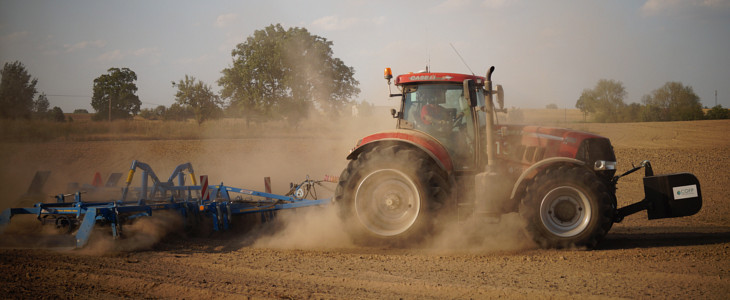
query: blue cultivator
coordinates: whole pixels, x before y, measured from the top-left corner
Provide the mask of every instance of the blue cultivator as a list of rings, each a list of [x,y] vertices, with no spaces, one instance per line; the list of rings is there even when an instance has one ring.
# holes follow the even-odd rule
[[[55,196],[56,203],[37,203],[31,208],[11,208],[4,210],[0,216],[0,233],[9,223],[12,216],[24,214],[34,215],[44,223],[53,222],[60,228],[66,228],[69,233],[75,232],[75,247],[82,247],[87,244],[92,230],[97,225],[109,224],[114,238],[120,237],[122,232],[122,224],[126,221],[145,216],[151,216],[154,211],[170,211],[180,213],[185,219],[208,217],[213,221],[213,229],[217,231],[229,229],[234,215],[257,213],[262,213],[262,219],[268,219],[278,210],[327,204],[331,199],[316,199],[315,186],[327,181],[332,182],[337,178],[326,178],[329,180],[315,181],[308,178],[299,184],[291,184],[291,190],[285,195],[272,194],[269,190],[267,177],[267,193],[222,185],[207,186],[207,176],[201,176],[201,184],[198,184],[191,164],[187,163],[177,166],[167,181],[160,181],[148,164],[134,160],[130,169],[125,186],[121,188],[121,199],[103,202],[87,202],[82,200],[82,196],[87,193],[91,196],[107,195],[111,192],[119,193],[119,188],[114,186],[119,173],[112,174],[107,184],[84,185],[81,191],[71,194],[62,194]],[[130,188],[136,169],[142,169],[142,182],[140,187]],[[190,184],[185,183],[186,172],[189,176]],[[131,194],[135,195],[134,200],[128,200]],[[74,201],[66,201],[72,195]],[[37,184],[35,178],[32,187]]]

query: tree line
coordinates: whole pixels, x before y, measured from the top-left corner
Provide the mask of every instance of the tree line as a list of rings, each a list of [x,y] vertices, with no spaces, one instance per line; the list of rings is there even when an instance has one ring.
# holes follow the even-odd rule
[[[354,77],[355,70],[338,58],[333,57],[332,42],[324,38],[310,33],[304,28],[297,27],[285,29],[278,23],[256,31],[231,51],[232,64],[221,71],[222,75],[216,82],[221,88],[220,94],[215,93],[210,85],[187,74],[180,80],[171,82],[176,89],[175,102],[170,107],[160,106],[150,109],[141,109],[142,102],[137,95],[137,74],[129,68],[111,68],[94,80],[91,105],[95,112],[92,120],[103,120],[130,119],[137,115],[150,119],[181,120],[193,118],[199,123],[224,116],[243,117],[248,122],[265,119],[284,119],[294,126],[314,112],[335,116],[342,114],[355,102],[351,100],[359,94],[358,82]],[[19,61],[5,64],[2,73],[2,84],[0,88],[0,98],[1,118],[35,118],[47,110],[48,100],[44,93],[35,98],[37,79],[31,77],[23,65]],[[52,111],[61,111],[56,106]]]
[[[194,119],[200,124],[207,120],[228,116],[245,118],[247,123],[263,120],[282,119],[294,126],[314,112],[336,117],[344,113],[354,104],[360,112],[372,111],[368,103],[355,103],[352,99],[360,93],[359,83],[354,77],[355,70],[338,58],[333,57],[332,42],[298,27],[284,29],[279,23],[256,31],[231,51],[232,64],[221,71],[222,75],[216,82],[222,89],[216,94],[209,85],[186,73],[182,79],[172,82],[172,87],[176,89],[174,105],[145,109],[141,109],[142,102],[137,95],[137,74],[129,68],[109,68],[106,73],[94,79],[91,105],[95,112],[92,120],[130,119],[138,114],[147,119],[180,120]],[[678,82],[669,82],[642,98],[641,103],[626,104],[626,89],[621,81],[602,79],[591,89],[584,89],[575,106],[583,112],[586,120],[589,115],[594,122],[670,121],[730,118],[730,113],[719,105],[704,113],[699,98],[690,87]],[[4,64],[0,86],[0,119],[42,119],[65,121],[63,111],[57,107],[49,109],[48,96],[36,90],[37,79],[32,77],[19,61]],[[557,108],[553,103],[547,108]]]
[[[36,88],[37,80],[30,75],[21,62],[16,61],[12,63],[5,63],[3,68],[0,72],[1,79],[0,82],[0,118],[5,119],[40,119],[64,122],[65,116],[61,108],[55,107],[49,109],[50,103],[45,93],[40,93],[36,99],[35,95],[39,93]]]
[[[661,87],[642,97],[641,103],[626,104],[625,100],[627,95],[625,88],[622,82],[614,80],[600,79],[593,89],[584,89],[575,105],[584,115],[584,120],[589,116],[596,122],[642,122],[665,121],[683,121],[709,119],[730,119],[730,111],[719,105],[715,106],[705,114],[699,98],[694,92],[692,86],[686,86],[679,82],[667,82]]]

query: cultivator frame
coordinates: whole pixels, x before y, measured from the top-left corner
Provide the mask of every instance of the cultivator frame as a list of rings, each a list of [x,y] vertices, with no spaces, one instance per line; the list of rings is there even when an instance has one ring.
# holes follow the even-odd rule
[[[264,192],[228,186],[223,184],[207,186],[207,176],[201,176],[201,184],[198,184],[191,163],[185,163],[177,166],[167,181],[162,182],[148,164],[135,160],[130,169],[124,186],[121,190],[121,199],[98,202],[87,202],[82,200],[83,194],[96,195],[112,192],[119,189],[114,182],[109,182],[105,185],[84,185],[84,189],[71,194],[60,194],[55,196],[56,203],[36,203],[33,207],[21,208],[9,208],[0,213],[0,234],[15,215],[34,215],[44,223],[52,221],[59,227],[65,227],[70,234],[77,228],[75,235],[75,247],[82,247],[87,244],[93,228],[98,224],[109,224],[115,238],[122,236],[122,225],[125,221],[145,216],[150,216],[156,211],[172,211],[178,213],[187,220],[198,220],[207,215],[213,222],[213,230],[220,231],[230,229],[234,215],[261,213],[262,220],[271,219],[274,211],[329,204],[331,199],[316,199],[315,186],[325,182],[335,182],[336,178],[328,177],[324,180],[315,181],[308,178],[298,184],[291,184],[289,192],[285,195],[272,194],[268,189]],[[130,187],[137,168],[142,170],[142,184],[138,187]],[[185,183],[185,174],[190,176],[190,184]],[[131,194],[136,194],[136,200],[127,200]],[[65,201],[69,196],[73,196],[73,201]],[[111,178],[120,177],[112,174]]]

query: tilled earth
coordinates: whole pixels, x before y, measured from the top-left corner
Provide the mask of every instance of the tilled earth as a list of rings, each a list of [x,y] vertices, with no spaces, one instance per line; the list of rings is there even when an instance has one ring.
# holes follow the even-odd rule
[[[692,172],[700,179],[704,203],[701,212],[691,217],[648,221],[644,212],[629,217],[614,226],[604,241],[594,250],[540,250],[508,224],[515,216],[506,216],[496,228],[487,228],[467,241],[454,240],[461,228],[450,228],[426,245],[403,249],[353,246],[327,209],[283,215],[273,224],[250,221],[236,231],[213,235],[185,233],[166,227],[164,222],[131,225],[129,230],[152,240],[136,239],[133,246],[127,241],[109,241],[100,233],[86,249],[44,248],[0,248],[0,298],[400,298],[411,299],[438,298],[629,298],[728,299],[730,292],[730,142],[725,134],[730,130],[729,121],[617,124],[577,124],[573,128],[599,133],[612,139],[622,172],[641,160],[650,159],[656,173]],[[212,183],[225,179],[229,185],[263,189],[262,176],[272,176],[275,192],[284,192],[290,183],[312,176],[338,175],[347,162],[343,159],[355,139],[333,137],[313,139],[262,139],[179,141],[56,142],[30,144],[4,143],[0,149],[0,181],[4,183],[1,207],[29,205],[19,199],[36,169],[53,170],[47,191],[73,180],[89,182],[95,173],[123,172],[134,158],[149,163],[164,176],[178,164],[191,161],[198,174],[209,174]],[[618,194],[620,206],[643,199],[640,173],[621,179]],[[4,244],[11,244],[6,234]],[[327,196],[327,188],[320,195]]]

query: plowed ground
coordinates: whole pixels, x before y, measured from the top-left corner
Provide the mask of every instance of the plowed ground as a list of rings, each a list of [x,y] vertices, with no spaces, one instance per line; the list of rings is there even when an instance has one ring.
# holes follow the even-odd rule
[[[10,240],[18,235],[0,236],[5,244],[15,245],[0,250],[0,298],[314,298],[419,299],[442,298],[628,298],[727,299],[730,292],[730,147],[729,121],[702,121],[696,122],[568,125],[612,138],[621,172],[644,159],[650,159],[656,173],[692,172],[700,179],[704,201],[702,211],[691,217],[648,221],[642,212],[616,224],[597,250],[537,250],[514,226],[520,220],[506,215],[499,224],[466,241],[456,239],[465,228],[447,229],[424,246],[402,249],[353,246],[328,208],[303,210],[280,215],[274,223],[258,224],[254,219],[241,220],[238,230],[221,234],[194,233],[178,231],[177,220],[159,217],[129,226],[132,237],[114,243],[100,233],[85,250],[40,247],[22,248]],[[263,176],[272,176],[275,192],[286,192],[289,182],[338,174],[346,164],[345,156],[357,137],[342,137],[287,139],[262,138],[256,139],[188,141],[113,141],[93,142],[3,143],[0,148],[1,207],[25,206],[29,200],[18,201],[36,170],[53,170],[46,189],[50,195],[70,181],[90,182],[94,173],[124,172],[134,158],[151,164],[163,179],[177,164],[190,161],[198,174],[208,174],[214,183],[224,180],[229,185],[263,190]],[[618,195],[620,207],[643,198],[640,174],[620,180]],[[28,220],[12,220],[16,230],[35,229]],[[319,196],[331,194],[324,186]]]

